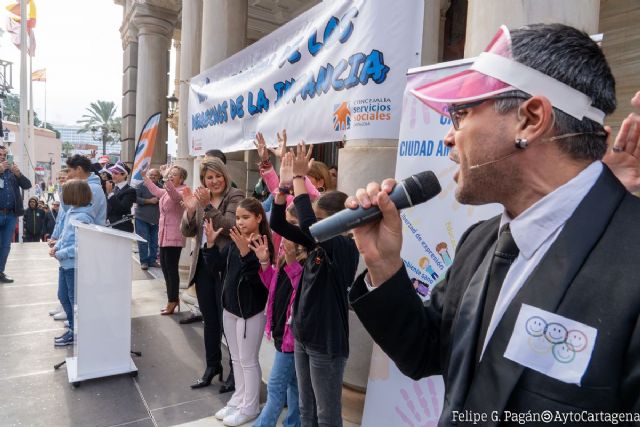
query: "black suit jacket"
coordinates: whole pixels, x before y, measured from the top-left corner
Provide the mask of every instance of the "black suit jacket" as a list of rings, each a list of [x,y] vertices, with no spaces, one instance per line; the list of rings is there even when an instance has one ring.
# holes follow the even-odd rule
[[[370,334],[404,374],[416,379],[436,374],[443,374],[446,388],[444,408],[439,425],[452,425],[452,412],[467,410],[483,413],[510,411],[520,412],[549,410],[562,412],[577,411],[640,412],[640,226],[640,200],[629,194],[606,166],[594,186],[580,204],[544,257],[512,301],[491,337],[480,364],[475,357],[486,289],[486,273],[498,234],[499,217],[474,225],[461,237],[454,262],[448,271],[445,280],[436,287],[427,306],[422,306],[404,268],[373,292],[367,292],[362,276],[356,281],[350,295],[353,307]],[[582,378],[581,386],[566,383],[525,367],[504,357],[518,314],[523,303],[557,314],[596,328],[598,332],[590,361]],[[495,420],[490,419],[482,425],[498,425]]]
[[[122,219],[123,216],[131,214],[131,209],[136,200],[136,190],[127,184],[123,188],[119,190],[112,196],[107,199],[107,220],[112,224]],[[134,232],[133,222],[129,220],[112,227],[116,229],[129,232]]]

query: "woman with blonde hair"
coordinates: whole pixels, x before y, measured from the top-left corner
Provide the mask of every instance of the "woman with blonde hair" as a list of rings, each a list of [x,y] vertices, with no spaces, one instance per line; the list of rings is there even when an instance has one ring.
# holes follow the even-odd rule
[[[216,158],[209,158],[202,163],[200,169],[200,185],[193,193],[188,187],[183,190],[183,204],[185,211],[182,218],[181,230],[184,237],[196,237],[189,276],[189,284],[195,283],[196,292],[199,308],[202,313],[204,324],[204,338],[207,367],[202,377],[190,387],[199,388],[208,386],[217,374],[221,381],[223,376],[221,361],[222,356],[220,347],[222,334],[222,283],[219,275],[211,275],[208,270],[201,250],[207,241],[203,238],[205,220],[210,220],[215,229],[223,229],[222,233],[214,243],[221,251],[231,240],[228,232],[235,224],[237,206],[245,197],[244,192],[231,186],[231,180],[228,170],[222,161]],[[221,389],[221,392],[232,391],[231,377]]]

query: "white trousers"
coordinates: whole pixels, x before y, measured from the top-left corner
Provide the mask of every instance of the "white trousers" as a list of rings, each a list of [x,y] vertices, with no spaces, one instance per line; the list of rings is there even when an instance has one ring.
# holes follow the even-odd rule
[[[248,319],[241,318],[223,309],[223,325],[231,356],[235,382],[235,391],[227,405],[238,408],[245,415],[253,416],[260,412],[259,401],[261,378],[261,369],[259,363],[259,350],[262,340],[266,319],[263,311]]]

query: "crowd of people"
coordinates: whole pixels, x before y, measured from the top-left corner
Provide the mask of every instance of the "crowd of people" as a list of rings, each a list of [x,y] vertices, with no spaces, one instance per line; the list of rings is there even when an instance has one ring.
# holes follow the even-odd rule
[[[92,166],[84,156],[71,156],[61,177],[60,207],[54,202],[48,213],[35,197],[24,212],[25,239],[49,241],[51,255],[59,261],[59,297],[69,330],[53,340],[56,347],[73,344],[74,232],[70,219],[136,232],[148,241],[139,245],[140,268],[162,267],[168,301],[160,314],[173,315],[183,302],[193,307],[191,316],[180,322],[204,321],[204,374],[190,387],[202,388],[223,377],[221,343],[225,336],[232,369],[220,392],[234,391],[225,407],[214,414],[228,427],[254,421],[254,426],[274,426],[285,404],[288,409],[284,426],[341,426],[342,381],[349,352],[348,308],[350,303],[369,332],[406,375],[416,379],[437,373],[445,376],[446,397],[442,420],[446,424],[469,404],[478,411],[496,409],[524,412],[530,410],[586,408],[640,411],[640,394],[637,271],[637,234],[631,225],[640,210],[637,199],[628,192],[640,190],[640,115],[627,116],[615,141],[606,148],[612,130],[589,120],[574,120],[544,96],[532,96],[515,88],[498,95],[482,87],[445,106],[454,125],[444,139],[461,170],[456,174],[458,201],[471,204],[502,203],[504,214],[474,226],[461,237],[455,259],[444,281],[436,287],[425,306],[418,297],[401,260],[402,222],[388,195],[395,182],[371,183],[351,198],[335,189],[337,170],[311,159],[312,150],[303,143],[288,149],[286,131],[277,135],[277,148],[270,148],[260,132],[256,137],[263,200],[247,196],[232,183],[224,154],[212,149],[202,160],[197,188],[186,187],[187,171],[177,165],[148,170],[142,184],[134,189],[127,183],[130,170],[126,164]],[[562,25],[541,25],[518,30],[503,41],[521,63],[591,98],[596,108],[610,114],[615,106],[613,80],[599,47],[583,33]],[[538,304],[538,317],[561,313],[577,325],[593,324],[601,328],[587,368],[570,382],[539,367],[522,371],[532,361],[507,355],[520,305],[511,301]],[[374,206],[381,208],[382,220],[319,244],[311,237],[310,226],[348,207]],[[31,186],[14,165],[6,164],[6,150],[0,147],[0,231],[3,235],[21,209],[17,189]],[[267,403],[261,410],[259,398],[261,375],[259,352],[264,334],[274,343],[276,355],[267,387]],[[180,298],[179,259],[188,238],[193,239],[188,286]],[[548,68],[546,58],[559,52],[578,52],[584,61],[566,58],[565,69]],[[622,290],[592,285],[604,268]],[[441,81],[424,90],[433,105],[437,105]],[[624,248],[628,260],[611,260],[607,255],[612,247]],[[470,91],[485,78],[473,81],[463,72],[461,86]],[[8,250],[3,242],[0,281],[9,281],[3,269]],[[369,270],[355,279],[360,254]],[[530,275],[546,291],[532,290]],[[580,351],[565,339],[564,350]],[[640,92],[631,103],[640,109]],[[477,277],[479,269],[486,269],[488,276]],[[279,162],[279,174],[275,169],[272,154]],[[592,250],[602,257],[588,257]]]

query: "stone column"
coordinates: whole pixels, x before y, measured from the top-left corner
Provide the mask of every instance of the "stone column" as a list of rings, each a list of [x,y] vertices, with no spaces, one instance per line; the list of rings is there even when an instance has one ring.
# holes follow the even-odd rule
[[[203,3],[202,20],[202,44],[200,62],[200,72],[205,71],[242,49],[246,46],[246,36],[248,5],[247,0],[208,0]],[[227,163],[232,179],[240,189],[247,190],[247,165],[244,152],[227,153]]]
[[[444,24],[441,18],[441,10],[448,8],[448,0],[424,0],[424,10],[423,31],[422,42],[421,65],[428,65],[437,63],[442,56],[441,51],[441,34],[443,30]],[[441,3],[446,3],[446,6]]]
[[[188,112],[189,83],[191,78],[200,72],[200,57],[202,33],[202,16],[203,0],[183,0],[181,16],[180,56],[176,66],[176,75],[177,85],[176,96],[179,100],[178,105],[177,157],[175,164],[184,168],[189,172],[186,183],[190,188],[195,188],[199,183],[198,172],[193,158],[189,154],[188,127],[190,122]],[[179,264],[181,270],[188,274],[191,263],[191,250],[194,239],[187,239],[185,248],[181,253]]]
[[[135,129],[136,113],[136,94],[137,80],[138,58],[138,35],[137,28],[128,20],[121,29],[123,48],[123,65],[122,110],[121,139],[121,157],[123,161],[132,162],[134,154],[136,139]]]
[[[468,0],[468,8],[466,34],[465,57],[475,56],[482,52],[501,24],[505,24],[510,28],[517,28],[527,24],[540,23],[563,23],[583,30],[589,34],[593,34],[598,32],[600,0],[565,0],[561,1],[547,0]]]
[[[169,13],[165,10],[156,10],[146,5],[137,5],[138,9],[133,21],[138,29],[138,75],[136,105],[136,139],[150,116],[158,112],[162,112],[156,143],[151,163],[156,166],[166,163],[167,147],[167,124],[166,120],[169,61],[169,52],[171,37],[177,16]]]
[[[198,182],[198,178],[195,172],[193,159],[189,154],[188,128],[189,124],[188,110],[189,80],[200,72],[200,63],[202,32],[202,18],[203,0],[184,0],[181,13],[182,17],[181,34],[181,51],[179,65],[179,73],[175,72],[179,83],[179,90],[176,94],[179,100],[178,109],[177,155],[176,164],[186,169],[189,173],[187,183],[192,189]]]

